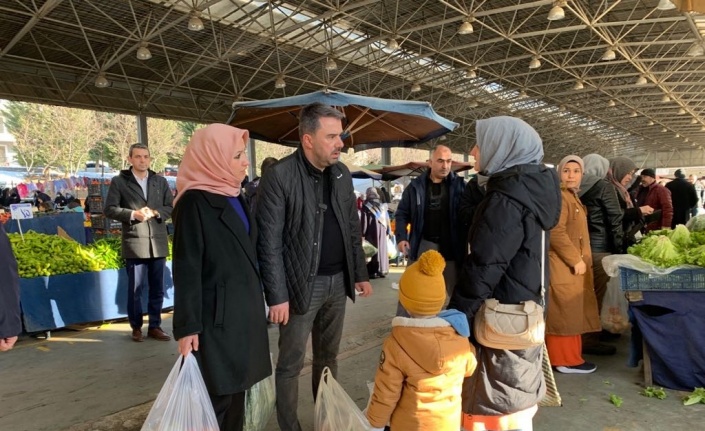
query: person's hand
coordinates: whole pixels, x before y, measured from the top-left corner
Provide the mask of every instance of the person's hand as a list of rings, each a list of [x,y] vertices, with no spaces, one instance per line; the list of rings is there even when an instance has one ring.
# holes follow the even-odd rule
[[[15,337],[0,338],[0,351],[8,351],[12,349],[18,338],[17,336],[13,336]]]
[[[359,292],[361,297],[367,297],[371,295],[372,295],[373,291],[371,284],[368,280],[367,282],[363,282],[355,283],[355,290]]]
[[[178,340],[178,349],[180,354],[185,357],[192,351],[198,351],[199,345],[199,337],[197,333],[193,335],[189,335],[182,338]]]
[[[289,320],[289,301],[283,303],[271,306],[270,305],[269,312],[269,318],[270,322],[277,324],[281,324],[286,325]]]
[[[408,251],[410,247],[410,245],[408,241],[401,241],[397,244],[397,248],[400,253],[407,254],[408,256]]]
[[[143,214],[141,210],[135,210],[133,211],[134,219],[140,222],[142,222],[146,220],[146,216]]]
[[[148,220],[154,217],[155,215],[153,211],[153,210],[148,207],[144,207],[139,210],[145,215],[145,216],[147,220]]]
[[[586,266],[585,262],[581,259],[582,260],[573,267],[574,270],[576,275],[582,275],[586,273]]]
[[[647,205],[646,205],[639,208],[643,216],[644,215],[648,215],[653,214],[654,210],[651,206]]]

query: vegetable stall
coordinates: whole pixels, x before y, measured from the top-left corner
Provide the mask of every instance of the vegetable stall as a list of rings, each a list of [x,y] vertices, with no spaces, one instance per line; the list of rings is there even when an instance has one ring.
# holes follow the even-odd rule
[[[605,258],[602,263],[608,275],[618,278],[628,300],[630,319],[633,325],[629,365],[636,367],[639,360],[643,359],[646,386],[651,386],[652,382],[672,389],[692,391],[695,387],[705,387],[705,334],[702,330],[705,326],[705,216],[698,216],[690,221],[687,227],[679,224],[674,230],[667,229],[650,232],[637,244],[629,248],[629,255],[613,255]]]
[[[121,241],[119,237],[100,239],[89,245],[84,245],[66,238],[29,231],[24,233],[24,239],[18,234],[8,234],[17,260],[20,277],[20,296],[24,327],[27,332],[41,332],[76,324],[108,320],[126,317],[127,275],[121,255]],[[171,252],[165,267],[165,292],[163,308],[173,307],[173,283],[171,273]],[[146,310],[148,289],[144,289],[143,304]]]

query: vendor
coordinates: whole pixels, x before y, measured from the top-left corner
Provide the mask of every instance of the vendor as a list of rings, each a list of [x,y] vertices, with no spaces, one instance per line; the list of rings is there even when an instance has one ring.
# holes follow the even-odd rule
[[[56,206],[65,207],[67,204],[68,203],[66,199],[62,193],[60,191],[56,196],[54,200],[54,202]]]
[[[41,208],[42,204],[47,203],[51,204],[52,209],[53,209],[53,205],[51,197],[45,193],[37,190],[35,193],[34,197],[34,201],[33,203],[35,207]]]

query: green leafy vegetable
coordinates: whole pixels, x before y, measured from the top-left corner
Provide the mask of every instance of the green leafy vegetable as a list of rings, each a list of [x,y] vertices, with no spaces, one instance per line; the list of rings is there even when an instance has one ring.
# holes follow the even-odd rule
[[[680,252],[671,241],[669,237],[665,235],[655,235],[653,236],[648,236],[639,243],[629,248],[629,253],[640,257],[644,260],[660,267],[669,267],[676,266],[686,263],[686,256]]]
[[[672,243],[678,248],[682,249],[687,248],[691,243],[690,232],[684,225],[680,224],[668,235]]]
[[[701,387],[693,389],[695,390],[683,399],[683,404],[686,406],[701,403],[705,404],[705,389]]]
[[[617,407],[621,407],[623,400],[622,398],[614,394],[611,394],[609,398],[609,401]]]
[[[652,398],[657,398],[661,400],[666,399],[667,395],[663,388],[658,388],[651,386],[650,386],[646,388],[640,393],[644,396]]]

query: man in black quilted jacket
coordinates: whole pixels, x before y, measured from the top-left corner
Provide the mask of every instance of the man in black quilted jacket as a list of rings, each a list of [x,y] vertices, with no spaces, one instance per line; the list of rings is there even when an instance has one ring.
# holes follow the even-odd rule
[[[269,320],[280,325],[279,354],[276,370],[277,419],[282,431],[301,431],[297,415],[298,397],[298,378],[304,362],[308,337],[312,334],[313,365],[312,380],[314,398],[323,369],[329,366],[335,378],[337,371],[337,359],[342,333],[347,296],[355,301],[356,290],[363,298],[372,294],[361,244],[361,235],[351,175],[345,165],[338,162],[343,144],[341,137],[343,115],[332,107],[317,103],[303,107],[300,115],[299,128],[300,145],[297,151],[270,168],[259,184],[256,218],[259,226],[258,255],[266,299],[270,308]]]

